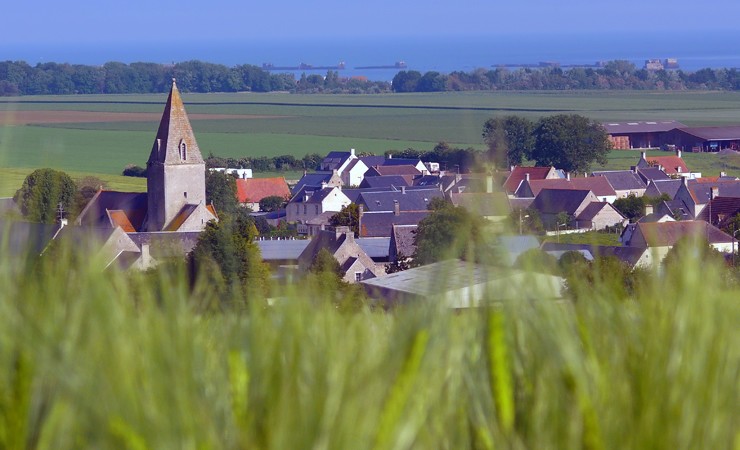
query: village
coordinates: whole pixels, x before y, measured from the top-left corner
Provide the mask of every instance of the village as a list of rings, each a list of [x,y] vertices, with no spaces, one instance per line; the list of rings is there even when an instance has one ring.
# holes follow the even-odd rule
[[[740,213],[740,179],[721,173],[709,175],[692,171],[683,161],[681,147],[711,151],[734,149],[740,141],[735,129],[687,128],[674,121],[605,124],[613,148],[626,149],[662,146],[667,156],[647,156],[645,151],[634,151],[634,164],[621,170],[569,173],[556,167],[512,166],[508,169],[476,173],[442,170],[438,163],[416,159],[363,155],[354,149],[327,152],[317,171],[304,171],[303,176],[290,186],[284,178],[254,178],[251,169],[209,168],[235,177],[237,202],[271,225],[292,227],[287,237],[255,237],[263,261],[270,266],[273,279],[293,283],[309,272],[320,251],[326,250],[337,262],[343,282],[360,284],[374,303],[385,307],[437,298],[450,308],[476,307],[493,291],[496,300],[524,295],[524,289],[537,289],[537,297],[561,298],[564,279],[549,273],[524,274],[520,256],[561,259],[566,254],[578,253],[586,262],[609,256],[632,270],[657,269],[673,246],[686,239],[700,239],[727,257],[728,264],[734,264],[736,219]],[[43,252],[52,240],[67,240],[104,256],[105,267],[145,271],[170,258],[183,258],[192,252],[208,222],[219,220],[219,210],[206,200],[206,166],[174,80],[147,164],[147,193],[130,193],[99,189],[71,224],[61,215],[57,224],[7,223],[3,227],[13,241],[29,245],[37,252]],[[478,252],[496,254],[495,269],[450,253],[437,261],[414,262],[419,225],[430,221],[439,207],[462,208],[485,221],[481,232],[487,236]],[[563,238],[586,233],[618,234],[617,245],[559,242]],[[621,204],[639,198],[640,212],[627,214]],[[277,207],[261,212],[264,199],[277,199]],[[13,199],[3,199],[0,207],[6,211],[14,208]],[[443,255],[450,242],[435,242]]]

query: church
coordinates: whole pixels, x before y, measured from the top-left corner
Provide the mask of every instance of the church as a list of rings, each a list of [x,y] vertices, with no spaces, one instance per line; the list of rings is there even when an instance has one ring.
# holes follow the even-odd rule
[[[76,220],[76,233],[84,233],[83,229],[94,229],[96,234],[103,239],[104,248],[109,247],[110,257],[121,263],[123,258],[131,261],[125,265],[146,268],[156,263],[153,258],[183,255],[189,252],[197,241],[197,237],[209,221],[219,219],[213,206],[206,203],[205,182],[205,164],[174,78],[147,163],[147,193],[139,193],[99,190],[82,211]]]

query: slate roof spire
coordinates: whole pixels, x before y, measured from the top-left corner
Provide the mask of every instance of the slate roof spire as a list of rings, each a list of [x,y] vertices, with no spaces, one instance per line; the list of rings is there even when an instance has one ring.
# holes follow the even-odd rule
[[[204,162],[187,115],[186,111],[174,78],[173,79],[171,88],[147,164],[157,163],[174,164],[203,164]]]

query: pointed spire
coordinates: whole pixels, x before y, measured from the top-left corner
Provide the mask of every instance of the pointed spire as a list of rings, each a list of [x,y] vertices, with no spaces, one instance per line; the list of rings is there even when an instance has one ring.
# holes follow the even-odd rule
[[[162,116],[156,137],[153,144],[148,163],[185,164],[203,164],[204,162],[196,140],[177,86],[175,78],[173,78],[171,88]]]

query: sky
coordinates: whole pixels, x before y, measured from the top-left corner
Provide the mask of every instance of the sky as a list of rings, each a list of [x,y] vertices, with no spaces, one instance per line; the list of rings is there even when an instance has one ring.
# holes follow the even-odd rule
[[[601,32],[640,33],[643,27],[666,33],[702,33],[710,30],[727,32],[730,40],[739,27],[740,2],[736,0],[624,0],[607,2],[599,0],[465,0],[436,2],[428,0],[379,0],[362,2],[349,0],[264,0],[259,2],[252,0],[162,0],[72,0],[64,2],[57,0],[10,0],[3,5],[0,17],[0,42],[5,46],[111,43],[257,41],[331,38],[335,39],[380,37],[469,36],[544,34],[571,34]]]

